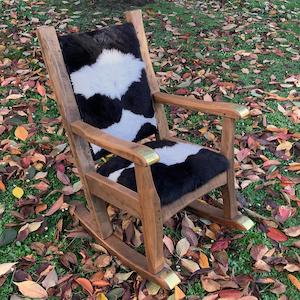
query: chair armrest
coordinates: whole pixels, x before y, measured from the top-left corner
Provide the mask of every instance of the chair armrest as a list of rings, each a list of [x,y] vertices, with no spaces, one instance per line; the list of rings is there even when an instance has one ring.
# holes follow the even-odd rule
[[[169,104],[179,106],[190,110],[199,111],[206,113],[229,118],[237,120],[238,119],[246,118],[249,114],[249,110],[244,106],[238,104],[223,102],[209,102],[199,101],[194,98],[190,97],[186,97],[175,95],[166,94],[166,93],[157,92],[153,94],[154,102],[162,104]]]
[[[121,139],[113,136],[97,128],[82,121],[74,121],[70,126],[73,133],[83,138],[89,142],[95,144],[112,153],[130,161],[138,165],[143,166],[148,166],[153,164],[159,161],[159,155],[152,149],[144,145],[139,144]]]

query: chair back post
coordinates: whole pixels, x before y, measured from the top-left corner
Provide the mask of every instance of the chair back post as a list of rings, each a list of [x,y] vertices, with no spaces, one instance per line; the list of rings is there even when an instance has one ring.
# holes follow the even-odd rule
[[[140,50],[142,58],[145,64],[145,68],[149,86],[151,91],[152,95],[160,91],[159,85],[155,75],[149,53],[148,45],[143,23],[142,12],[139,8],[138,10],[134,10],[125,12],[125,17],[128,22],[132,23],[135,29],[140,46]],[[159,103],[153,103],[154,108],[157,121],[158,128],[159,134],[160,139],[166,139],[170,137],[169,129],[164,109],[164,105]]]
[[[97,223],[98,231],[102,238],[106,238],[112,234],[112,228],[106,208],[106,203],[102,200],[94,196],[90,193],[86,179],[85,174],[89,172],[95,171],[95,165],[91,155],[89,144],[85,140],[78,136],[73,134],[71,127],[72,123],[81,119],[70,80],[66,68],[55,29],[49,26],[42,26],[37,29],[37,34],[40,44],[45,64],[47,68],[51,82],[53,90],[55,94],[59,110],[62,117],[64,127],[67,133],[69,142],[83,186],[85,195],[89,208],[94,216]]]

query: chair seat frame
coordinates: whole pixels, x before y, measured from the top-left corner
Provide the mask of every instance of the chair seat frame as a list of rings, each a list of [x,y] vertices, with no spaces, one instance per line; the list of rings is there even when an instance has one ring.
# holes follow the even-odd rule
[[[184,208],[190,209],[197,215],[230,227],[244,230],[248,230],[253,226],[253,222],[247,217],[239,213],[235,194],[233,165],[234,161],[233,145],[236,120],[247,117],[249,113],[248,109],[240,105],[228,103],[208,103],[191,98],[161,93],[155,75],[150,58],[143,23],[141,10],[125,12],[126,21],[133,23],[140,45],[141,54],[144,62],[149,86],[152,94],[160,139],[181,141],[170,136],[164,109],[164,105],[175,105],[194,111],[198,111],[223,117],[221,144],[221,153],[226,156],[229,161],[229,169],[196,190],[185,195],[173,203],[162,207],[153,180],[151,172],[151,165],[159,161],[159,157],[154,150],[146,146],[114,137],[82,121],[78,109],[69,76],[67,72],[58,40],[54,27],[44,26],[38,28],[37,33],[46,65],[69,142],[83,186],[88,208],[83,205],[78,205],[75,210],[75,215],[81,223],[95,238],[102,245],[112,254],[117,256],[124,264],[136,271],[144,278],[154,281],[164,288],[172,289],[180,283],[180,279],[174,271],[166,264],[163,253],[163,223]],[[137,186],[137,193],[95,172],[95,165],[90,152],[89,143],[95,144],[109,151],[134,163]],[[140,254],[121,240],[114,234],[112,226],[107,210],[107,203],[111,204],[142,220],[145,255]],[[218,187],[222,188],[223,204],[222,209],[207,204],[197,199]]]

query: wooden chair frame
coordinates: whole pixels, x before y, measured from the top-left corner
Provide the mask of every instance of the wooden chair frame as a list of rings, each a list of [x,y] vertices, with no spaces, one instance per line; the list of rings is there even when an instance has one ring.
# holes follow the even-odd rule
[[[188,207],[196,214],[227,226],[245,230],[253,226],[253,222],[248,218],[238,213],[234,187],[233,152],[235,120],[246,117],[249,113],[247,109],[240,105],[228,103],[210,103],[196,100],[192,98],[165,94],[160,92],[150,58],[142,18],[141,10],[133,10],[125,13],[127,21],[133,24],[139,40],[142,57],[145,63],[147,76],[154,102],[154,107],[158,124],[159,135],[160,139],[176,140],[170,136],[163,105],[177,105],[193,111],[198,111],[223,117],[223,123],[221,151],[228,159],[230,163],[229,170],[217,176],[198,189],[185,195],[172,204],[161,207],[160,200],[154,185],[150,166],[159,161],[159,157],[153,149],[133,142],[126,141],[110,135],[82,121],[78,109],[69,77],[66,68],[54,27],[41,26],[37,31],[43,55],[50,77],[64,125],[84,189],[89,210],[84,205],[76,207],[75,214],[79,219],[82,225],[95,237],[97,241],[115,255],[126,265],[135,270],[146,279],[153,280],[164,288],[173,289],[180,281],[179,277],[166,265],[163,253],[163,223],[183,208]],[[89,143],[95,144],[109,151],[134,163],[137,186],[137,193],[95,172],[95,165],[90,152]],[[137,252],[122,241],[114,234],[107,210],[107,202],[141,219],[143,228],[145,256]],[[204,203],[196,199],[218,187],[222,187],[223,201],[223,210]]]

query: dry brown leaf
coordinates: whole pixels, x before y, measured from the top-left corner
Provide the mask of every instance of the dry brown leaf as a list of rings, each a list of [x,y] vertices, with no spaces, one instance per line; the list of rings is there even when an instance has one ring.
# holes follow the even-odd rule
[[[202,252],[200,252],[199,257],[199,264],[201,268],[206,269],[204,268],[209,268],[209,264],[208,257]]]
[[[182,239],[177,243],[176,248],[176,253],[177,253],[179,257],[183,257],[186,254],[190,247],[190,245],[189,241],[185,238]]]
[[[257,261],[262,259],[268,251],[269,250],[267,246],[262,244],[254,246],[251,249],[250,253],[253,259]]]
[[[55,268],[53,268],[46,276],[44,280],[42,282],[43,287],[47,290],[52,287],[56,286],[58,282],[58,278],[57,274],[55,270]]]
[[[14,133],[17,138],[23,141],[27,141],[26,140],[28,137],[28,132],[26,128],[22,126],[18,126],[15,131]]]
[[[185,298],[186,296],[184,292],[177,286],[175,288],[174,294],[175,300],[180,300]]]
[[[294,275],[290,274],[288,274],[288,277],[292,284],[300,291],[300,282]]]
[[[257,270],[269,272],[271,271],[271,267],[265,262],[262,260],[258,260],[254,265],[255,269]]]
[[[171,254],[175,253],[174,252],[174,245],[172,239],[167,236],[164,236],[163,241],[163,242]]]
[[[18,286],[19,291],[25,296],[31,298],[40,299],[44,299],[48,297],[46,290],[37,283],[30,280],[26,280],[28,281],[17,282],[13,282]]]
[[[300,270],[300,266],[299,264],[295,264],[289,263],[283,268],[289,272],[299,272]]]
[[[284,228],[284,232],[287,233],[285,234],[291,237],[298,237],[300,234],[300,226],[295,226],[285,229]]]
[[[219,283],[218,282],[208,278],[203,278],[202,276],[201,281],[201,283],[204,290],[208,292],[214,292],[220,290],[221,287]]]
[[[275,294],[278,295],[283,294],[286,290],[286,286],[282,283],[280,281],[276,280],[276,281],[273,286],[273,287],[270,291]]]
[[[14,263],[4,263],[0,264],[0,277],[8,273],[9,272],[13,271],[13,267],[18,263],[16,262],[12,262]]]
[[[190,272],[193,273],[200,269],[199,265],[195,262],[191,260],[183,258],[181,260],[181,265]]]

